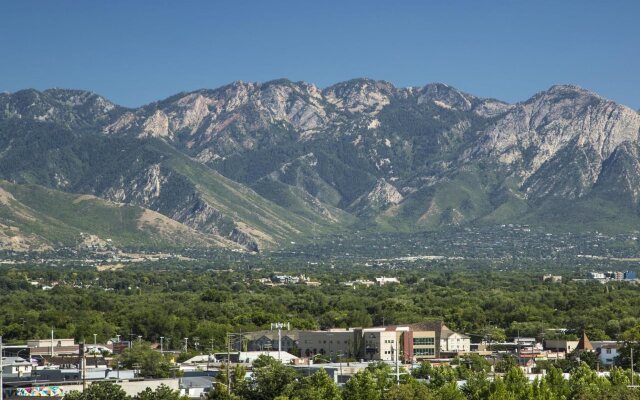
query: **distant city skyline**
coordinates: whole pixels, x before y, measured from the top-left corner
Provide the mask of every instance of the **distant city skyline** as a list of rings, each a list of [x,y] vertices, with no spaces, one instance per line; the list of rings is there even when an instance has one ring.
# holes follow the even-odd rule
[[[262,2],[160,1],[78,3],[67,0],[55,1],[36,0],[0,3],[0,34],[1,38],[0,91],[14,92],[25,88],[45,89],[55,87],[92,90],[123,106],[139,106],[184,91],[219,87],[234,81],[263,82],[280,78],[305,81],[321,87],[359,77],[388,81],[399,87],[418,86],[434,82],[443,82],[471,94],[513,102],[522,101],[555,84],[575,84],[638,110],[640,106],[640,23],[640,2],[628,0],[605,3],[596,1],[480,2],[465,0],[446,2],[398,1],[303,2],[287,1]]]

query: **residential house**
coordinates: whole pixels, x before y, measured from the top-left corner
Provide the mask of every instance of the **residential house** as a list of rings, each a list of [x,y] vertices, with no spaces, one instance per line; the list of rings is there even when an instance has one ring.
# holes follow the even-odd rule
[[[32,370],[32,366],[31,362],[22,358],[18,357],[2,357],[2,373],[5,374],[22,376],[26,375],[30,375]]]
[[[619,354],[619,352],[623,344],[619,342],[613,341],[591,341],[592,345],[595,351],[598,356],[599,360],[601,366],[611,366],[615,364],[615,359]]]

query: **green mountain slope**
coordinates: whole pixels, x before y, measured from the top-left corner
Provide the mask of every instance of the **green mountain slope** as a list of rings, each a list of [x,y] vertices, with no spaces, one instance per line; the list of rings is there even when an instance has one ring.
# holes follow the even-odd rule
[[[0,180],[0,247],[19,250],[36,249],[64,246],[108,247],[132,246],[137,247],[228,246],[232,244],[193,230],[153,211],[130,205],[112,203],[89,195],[76,195],[45,188],[35,185],[20,185]]]

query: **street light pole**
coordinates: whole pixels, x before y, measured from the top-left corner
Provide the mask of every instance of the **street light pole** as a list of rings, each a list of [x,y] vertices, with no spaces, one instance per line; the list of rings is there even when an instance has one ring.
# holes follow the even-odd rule
[[[3,381],[3,345],[2,336],[0,336],[0,400],[4,400]]]

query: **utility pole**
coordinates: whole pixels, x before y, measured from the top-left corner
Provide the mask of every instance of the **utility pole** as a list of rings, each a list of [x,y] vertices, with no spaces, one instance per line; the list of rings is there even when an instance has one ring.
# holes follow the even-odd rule
[[[160,338],[160,351],[162,355],[163,353],[163,342],[164,338],[162,335]]]
[[[86,383],[86,367],[85,348],[85,344],[84,339],[79,345],[79,353],[81,366],[82,382],[83,392],[85,391],[87,386]]]
[[[0,400],[4,400],[3,381],[3,345],[2,336],[0,336]]]
[[[287,324],[280,322],[276,322],[278,323],[271,323],[271,330],[276,329],[278,330],[278,360],[282,361],[281,360],[281,330],[286,326],[289,330],[289,326],[288,322]]]
[[[227,384],[228,394],[230,397],[231,393],[231,389],[230,370],[230,352],[231,338],[231,334],[227,334]]]
[[[395,346],[397,347],[394,352],[395,358],[396,376],[396,383],[399,387],[400,383],[400,379],[399,366],[398,360],[399,346]],[[392,351],[394,350],[392,346]]]
[[[54,331],[52,327],[51,332],[51,340],[50,345],[51,347],[50,352],[50,356],[53,357],[54,355]]]
[[[633,388],[634,384],[634,374],[635,376],[634,370],[633,353],[633,347],[631,347],[630,358],[631,356],[631,385]]]

